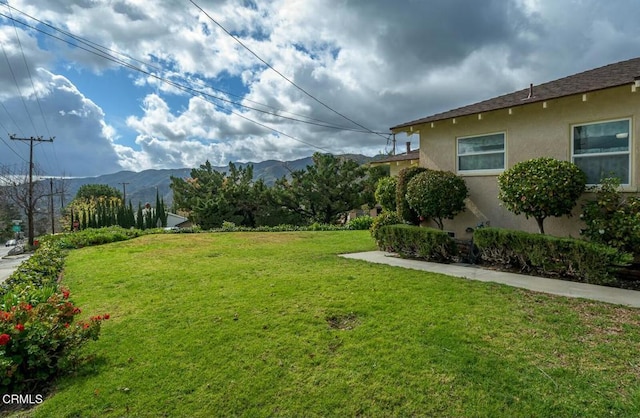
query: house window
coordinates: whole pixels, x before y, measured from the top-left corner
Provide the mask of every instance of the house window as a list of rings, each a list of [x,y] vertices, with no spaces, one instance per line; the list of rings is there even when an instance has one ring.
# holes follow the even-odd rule
[[[598,123],[574,125],[572,131],[572,158],[574,163],[587,174],[587,184],[598,184],[603,177],[617,177],[621,184],[628,185],[630,181],[630,148],[631,140],[630,119],[625,119]]]
[[[484,172],[492,170],[504,170],[505,166],[505,133],[495,133],[486,135],[470,137],[458,138],[457,143],[458,171],[461,172],[476,172],[474,171]]]

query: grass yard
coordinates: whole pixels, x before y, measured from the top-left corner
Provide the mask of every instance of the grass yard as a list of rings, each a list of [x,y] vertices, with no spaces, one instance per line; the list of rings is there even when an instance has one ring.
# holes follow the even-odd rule
[[[64,280],[77,304],[87,313],[110,313],[112,318],[104,323],[100,340],[86,347],[95,360],[77,375],[60,380],[53,395],[28,415],[43,417],[68,416],[122,417],[299,416],[424,416],[531,417],[640,416],[640,310],[529,292],[524,290],[340,258],[335,254],[376,249],[367,231],[181,234],[146,236],[129,241],[71,251]]]

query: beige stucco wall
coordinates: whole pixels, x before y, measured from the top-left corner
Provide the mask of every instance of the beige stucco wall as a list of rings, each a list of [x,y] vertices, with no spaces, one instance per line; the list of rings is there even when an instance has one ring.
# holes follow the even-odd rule
[[[420,132],[420,164],[428,168],[457,172],[456,141],[458,137],[504,132],[506,144],[506,168],[526,159],[544,156],[571,161],[571,128],[573,124],[587,123],[626,118],[631,118],[631,159],[632,163],[630,192],[638,192],[640,184],[640,145],[640,89],[633,93],[630,85],[586,94],[586,101],[579,95],[548,101],[545,109],[542,102],[528,104],[512,108],[495,111],[458,118],[445,120],[413,127]],[[463,175],[470,191],[466,212],[445,223],[445,229],[453,232],[460,238],[471,237],[470,233],[465,232],[467,227],[475,228],[479,222],[488,222],[492,226],[538,232],[535,219],[526,219],[524,215],[515,216],[500,206],[498,198],[497,172],[490,175]],[[579,218],[580,208],[577,204],[573,217],[549,218],[545,221],[545,230],[547,234],[578,237],[581,226]]]
[[[396,178],[398,174],[402,169],[407,168],[413,166],[418,166],[420,161],[416,160],[405,160],[403,161],[391,162],[390,165],[390,176],[396,176]]]
[[[419,162],[418,158],[414,160],[407,160],[387,162],[383,163],[373,162],[371,164],[372,166],[385,165],[389,165],[390,169],[390,176],[394,177],[395,176],[397,177],[398,173],[403,169],[413,166],[418,166],[420,162]]]

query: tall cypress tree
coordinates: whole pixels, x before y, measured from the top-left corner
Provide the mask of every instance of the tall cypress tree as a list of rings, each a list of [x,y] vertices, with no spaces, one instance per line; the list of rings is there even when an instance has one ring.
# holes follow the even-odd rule
[[[104,206],[104,202],[99,201],[96,208],[96,227],[99,228],[106,226],[105,223],[105,219],[104,212],[105,214]]]
[[[135,212],[134,212],[131,200],[130,199],[127,212],[128,228],[136,227],[135,226],[135,220],[136,220],[135,216]]]
[[[151,208],[150,204],[146,204],[148,205],[145,205],[144,218],[144,222],[145,228],[154,228],[155,226],[154,222],[155,218],[155,211]]]
[[[144,217],[141,203],[139,202],[138,208],[136,216],[136,228],[142,230],[144,229]]]
[[[97,212],[96,210],[92,210],[90,213],[91,228],[97,228],[98,226],[97,216]]]
[[[108,206],[107,215],[108,225],[110,226],[117,225],[117,221],[116,210],[113,200],[110,200]]]
[[[154,226],[158,226],[158,222],[162,228],[167,226],[167,216],[165,211],[163,199],[159,195],[158,188],[156,191],[156,201],[154,221]]]
[[[159,215],[162,226],[162,227],[166,227],[167,225],[168,217],[168,213],[166,212],[165,205],[163,198],[161,196],[160,205],[162,211],[160,215]]]
[[[123,203],[121,203],[118,208],[118,212],[117,216],[118,220],[118,225],[122,227],[123,228],[128,228],[132,225],[129,225],[129,221],[128,212],[127,206]]]

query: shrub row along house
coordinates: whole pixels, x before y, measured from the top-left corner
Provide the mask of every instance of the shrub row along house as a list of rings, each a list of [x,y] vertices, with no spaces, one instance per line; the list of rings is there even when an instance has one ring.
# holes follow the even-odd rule
[[[640,137],[640,57],[612,64],[480,102],[392,127],[392,133],[420,134],[420,165],[430,169],[450,171],[464,177],[470,193],[467,203],[467,210],[452,220],[446,220],[444,228],[460,238],[470,238],[473,228],[483,225],[537,232],[536,221],[515,215],[499,204],[497,175],[519,162],[542,156],[573,162],[586,173],[588,185],[598,184],[603,177],[618,177],[625,192],[637,192],[640,184],[640,148],[634,144],[634,138]],[[550,218],[545,226],[552,235],[579,236],[581,225],[579,216]]]

